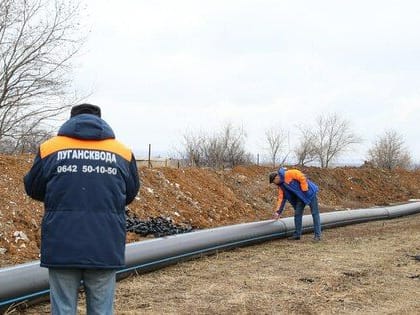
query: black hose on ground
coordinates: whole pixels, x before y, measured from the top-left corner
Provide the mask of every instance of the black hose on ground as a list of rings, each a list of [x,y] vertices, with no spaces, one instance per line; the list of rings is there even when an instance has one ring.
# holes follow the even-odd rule
[[[185,233],[193,231],[194,229],[191,225],[185,224],[175,224],[170,217],[166,217],[158,216],[160,217],[149,218],[145,220],[140,219],[134,214],[127,210],[126,213],[126,226],[127,232],[133,232],[141,236],[146,237],[152,235],[155,237],[161,237]]]

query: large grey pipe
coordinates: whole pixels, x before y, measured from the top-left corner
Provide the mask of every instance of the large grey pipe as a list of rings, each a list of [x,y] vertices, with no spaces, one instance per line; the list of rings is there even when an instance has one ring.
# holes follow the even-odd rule
[[[217,251],[246,245],[291,235],[294,230],[294,223],[293,218],[286,218],[276,221],[270,220],[220,227],[193,232],[128,244],[126,248],[126,264],[127,268],[119,272],[120,277],[135,270],[141,272],[159,268],[164,266],[200,255],[213,253]],[[0,269],[0,310],[14,303],[32,300],[48,294],[48,269],[39,267],[39,261],[28,263]],[[329,228],[370,221],[395,218],[396,217],[420,213],[420,202],[395,206],[333,212],[321,214],[321,221],[323,228]],[[313,230],[312,216],[308,215],[303,218],[304,233]]]

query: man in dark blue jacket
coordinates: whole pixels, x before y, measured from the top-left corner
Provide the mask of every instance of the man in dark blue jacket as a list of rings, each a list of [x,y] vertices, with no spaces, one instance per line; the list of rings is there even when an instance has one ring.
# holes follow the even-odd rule
[[[58,135],[42,143],[31,169],[24,179],[25,189],[29,196],[44,203],[45,211],[42,221],[41,236],[41,266],[49,268],[51,308],[53,314],[76,314],[78,290],[82,280],[86,292],[87,314],[112,314],[114,295],[116,270],[124,266],[126,228],[125,215],[125,206],[132,202],[137,194],[140,186],[136,163],[133,152],[116,140],[113,131],[101,117],[100,108],[94,105],[82,104],[72,108],[71,117],[59,130]]]
[[[295,226],[295,234],[289,239],[299,240],[302,233],[302,219],[305,206],[309,204],[313,220],[314,232],[314,241],[321,241],[321,226],[317,196],[318,188],[315,183],[307,179],[305,175],[300,171],[296,169],[292,169],[288,170],[282,167],[276,172],[271,173],[269,176],[269,180],[270,184],[273,183],[278,187],[278,200],[276,210],[274,217],[276,220],[280,217],[284,209],[286,201],[289,201],[293,207],[295,212],[294,218]]]

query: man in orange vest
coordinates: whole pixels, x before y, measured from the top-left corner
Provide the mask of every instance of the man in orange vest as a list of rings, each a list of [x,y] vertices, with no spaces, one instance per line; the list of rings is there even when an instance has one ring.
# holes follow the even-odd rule
[[[286,201],[289,201],[293,207],[295,212],[294,218],[295,226],[295,231],[293,235],[290,239],[295,240],[300,240],[302,232],[302,219],[305,206],[309,204],[313,220],[314,230],[314,241],[321,241],[321,225],[317,197],[318,187],[312,181],[308,180],[302,172],[296,169],[287,169],[282,167],[276,172],[270,173],[269,179],[270,184],[273,183],[278,187],[278,201],[276,211],[273,218],[277,219],[280,218],[285,206]]]

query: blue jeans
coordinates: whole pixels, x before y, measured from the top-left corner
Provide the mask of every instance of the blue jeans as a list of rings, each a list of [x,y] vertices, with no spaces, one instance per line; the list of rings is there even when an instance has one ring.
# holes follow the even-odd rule
[[[310,207],[313,220],[314,232],[314,236],[320,238],[321,236],[321,226],[319,210],[317,197],[316,194],[309,205]],[[302,201],[298,200],[297,199],[296,203],[294,219],[295,225],[295,231],[294,236],[296,237],[300,237],[302,233],[302,219],[305,206],[305,205]]]
[[[113,304],[115,288],[116,271],[105,269],[63,269],[49,268],[50,299],[51,301],[51,313],[54,315],[69,315],[77,313],[77,301],[82,279],[86,295],[86,306],[88,315],[98,314],[113,314]]]

